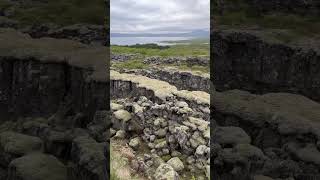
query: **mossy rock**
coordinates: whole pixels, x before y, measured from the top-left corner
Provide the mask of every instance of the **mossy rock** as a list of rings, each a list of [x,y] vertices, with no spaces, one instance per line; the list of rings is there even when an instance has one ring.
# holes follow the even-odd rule
[[[162,158],[162,159],[166,162],[172,158],[171,155],[165,155],[160,157]]]
[[[9,164],[9,168],[8,179],[32,180],[67,180],[67,169],[64,164],[60,162],[57,158],[51,155],[44,154],[40,153],[32,153],[14,160]]]

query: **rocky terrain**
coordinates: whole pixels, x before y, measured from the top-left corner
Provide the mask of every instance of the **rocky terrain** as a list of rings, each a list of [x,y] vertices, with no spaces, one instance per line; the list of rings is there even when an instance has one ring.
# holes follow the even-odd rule
[[[213,1],[223,8],[219,11],[215,11],[211,33],[211,49],[213,60],[211,67],[214,73],[211,78],[216,90],[211,92],[211,124],[216,124],[216,127],[211,129],[211,173],[214,179],[252,179],[256,180],[265,179],[276,179],[297,180],[320,179],[320,166],[318,161],[320,157],[319,138],[319,114],[320,110],[318,86],[319,72],[318,64],[319,56],[319,42],[316,34],[311,33],[319,29],[316,23],[311,23],[310,19],[317,19],[319,15],[319,5],[314,1],[243,1]],[[232,15],[232,10],[237,12]]]
[[[110,132],[113,140],[120,139],[128,139],[128,143],[131,148],[136,151],[136,155],[129,161],[136,172],[143,173],[148,179],[190,179],[192,176],[204,179],[210,177],[210,112],[209,108],[210,104],[210,97],[208,93],[200,91],[195,91],[179,90],[174,86],[164,81],[149,78],[145,76],[111,71],[110,81],[112,104],[111,102],[112,117],[111,115],[112,128]]]
[[[8,28],[12,28],[17,30],[21,32],[29,34],[32,38],[50,37],[58,39],[67,39],[72,40],[79,41],[86,44],[101,45],[106,45],[107,32],[107,28],[102,25],[84,24],[82,23],[65,26],[57,25],[58,24],[49,23],[38,25],[27,25],[22,26],[20,22],[10,19],[6,17],[0,16],[0,27]]]
[[[108,105],[104,102],[108,101],[108,83],[107,64],[105,60],[107,56],[107,48],[103,46],[91,46],[72,40],[47,38],[34,39],[30,35],[19,32],[13,29],[2,29],[0,31],[0,39],[1,43],[0,50],[0,88],[1,96],[0,100],[1,112],[0,139],[1,179],[23,179],[27,180],[44,179],[60,180],[67,179],[105,179],[107,175],[107,165],[106,161],[108,152],[107,138],[108,120]]]
[[[189,71],[183,71],[176,68],[168,67],[161,67],[153,66],[153,67],[146,69],[137,69],[127,70],[125,69],[117,70],[121,72],[133,74],[145,76],[151,78],[160,80],[165,81],[175,86],[180,90],[189,90],[198,91],[196,90],[204,91],[208,93],[209,93],[210,89],[210,78],[209,74],[199,72]]]
[[[273,41],[258,34],[254,31],[218,30],[214,32],[213,49],[213,55],[215,60],[212,67],[216,73],[214,78],[214,82],[216,89],[221,91],[231,89],[243,89],[254,93],[281,92],[287,92],[301,94],[318,101],[320,100],[319,83],[320,72],[319,65],[319,49],[315,47],[303,45],[290,45],[280,42]]]

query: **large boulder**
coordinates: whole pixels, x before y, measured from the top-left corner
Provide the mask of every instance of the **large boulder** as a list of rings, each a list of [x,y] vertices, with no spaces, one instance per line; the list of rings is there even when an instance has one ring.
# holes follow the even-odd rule
[[[50,180],[67,180],[67,169],[63,163],[61,162],[56,158],[54,156],[40,153],[32,153],[25,156],[16,159],[12,161],[9,165],[8,178],[6,179],[11,180],[45,180],[43,179]]]
[[[22,134],[9,131],[7,131],[0,134],[0,164],[7,166],[6,165],[13,159],[35,151],[42,152],[43,150],[43,143],[41,139],[37,137],[30,136]]]
[[[172,166],[175,171],[180,171],[184,169],[184,165],[182,161],[177,157],[174,157],[170,159],[167,163]]]
[[[162,164],[157,168],[155,173],[154,178],[158,180],[179,180],[179,176],[177,172],[174,169],[174,168],[169,165],[165,163]]]
[[[320,152],[314,144],[305,144],[292,143],[288,143],[286,146],[286,148],[294,157],[299,159],[305,162],[309,162],[314,164],[318,166],[320,166]]]
[[[213,132],[213,136],[212,138],[213,142],[216,142],[222,145],[228,145],[245,144],[249,144],[251,141],[251,139],[249,135],[242,129],[238,127],[234,127],[230,126],[231,127],[217,127]]]
[[[93,139],[89,137],[82,136],[74,139],[72,143],[71,156],[72,162],[74,163],[74,167],[72,168],[75,176],[74,178],[81,180],[85,180],[86,178],[93,179],[102,180],[105,178],[104,175],[105,159],[104,153],[104,149],[106,145],[105,143],[99,143],[97,142]]]

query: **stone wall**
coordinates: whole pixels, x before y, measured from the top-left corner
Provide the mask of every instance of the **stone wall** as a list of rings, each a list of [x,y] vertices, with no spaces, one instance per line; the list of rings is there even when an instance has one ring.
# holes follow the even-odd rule
[[[179,172],[180,176],[184,171],[193,173],[203,176],[210,176],[210,123],[209,118],[210,112],[209,108],[210,104],[210,97],[208,93],[198,91],[194,92],[183,90],[179,90],[166,82],[139,75],[120,73],[111,70],[110,85],[111,97],[115,103],[111,103],[112,115],[112,127],[119,132],[111,134],[116,138],[120,138],[120,133],[127,137],[132,137],[129,144],[134,147],[137,142],[142,140],[147,146],[151,154],[159,156],[165,161],[172,166],[174,170]],[[159,174],[158,168],[161,164],[156,165],[155,161],[153,162],[147,162],[149,159],[145,162],[140,163],[145,164],[146,174],[156,179]]]
[[[213,60],[212,68],[214,72],[214,84],[216,89],[220,91],[231,89],[241,89],[260,94],[270,92],[288,92],[301,94],[315,100],[320,100],[320,93],[319,89],[320,81],[320,58],[319,53],[316,49],[290,46],[281,43],[271,42],[249,32],[235,31],[215,31],[213,38]]]
[[[135,98],[121,99],[114,99],[118,104],[112,102],[111,106],[113,114],[111,119],[112,123],[112,128],[117,130],[124,131],[128,138],[132,137],[130,142],[139,141],[143,140],[149,149],[150,153],[161,157],[170,164],[170,158],[176,160],[182,163],[176,168],[173,164],[173,168],[181,174],[182,170],[190,171],[194,173],[209,176],[210,166],[210,123],[201,118],[202,112],[197,112],[197,110],[190,108],[188,104],[184,101],[168,102],[157,104],[151,101],[144,96],[136,96]],[[150,163],[145,162],[147,167],[143,169],[147,170],[150,168],[156,169],[154,162]],[[129,144],[138,148],[133,142]],[[149,174],[152,178],[157,173],[150,175],[150,171]]]
[[[121,72],[127,73],[131,73],[139,75],[142,75],[150,78],[157,79],[163,81],[165,81],[175,86],[180,90],[202,91],[209,93],[210,89],[210,79],[209,75],[204,74],[200,75],[201,74],[195,74],[191,72],[185,71],[180,71],[175,69],[165,68],[159,69],[161,68],[150,68],[150,69],[128,70],[122,70]]]
[[[192,66],[196,65],[203,66],[209,66],[210,63],[210,59],[205,57],[169,57],[151,56],[153,57],[149,57],[145,58],[143,62],[147,64],[153,64],[160,65],[167,64],[182,65],[187,64],[185,65]]]

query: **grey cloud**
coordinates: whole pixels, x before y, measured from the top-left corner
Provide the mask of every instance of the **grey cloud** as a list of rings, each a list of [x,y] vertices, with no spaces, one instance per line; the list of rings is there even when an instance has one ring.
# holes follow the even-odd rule
[[[111,10],[111,32],[125,32],[129,33],[140,32],[175,32],[188,31],[198,29],[205,29],[209,30],[210,18],[210,4],[209,0],[111,0],[110,4]]]

